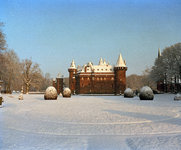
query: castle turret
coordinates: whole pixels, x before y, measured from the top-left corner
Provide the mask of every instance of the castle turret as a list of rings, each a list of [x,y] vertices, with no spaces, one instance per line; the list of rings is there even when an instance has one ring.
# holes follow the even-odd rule
[[[69,74],[69,87],[72,93],[74,93],[76,84],[75,75],[77,72],[76,66],[74,60],[73,60],[71,64],[69,70],[68,68]]]
[[[63,92],[63,75],[62,77],[61,73],[59,73],[56,79],[57,81],[56,87],[58,95],[59,94]]]
[[[126,61],[123,61],[123,59],[121,55],[121,53],[118,58],[116,66],[114,67],[115,75],[115,89],[116,95],[121,93],[125,93],[124,92],[126,88],[126,73],[127,69],[126,65]]]

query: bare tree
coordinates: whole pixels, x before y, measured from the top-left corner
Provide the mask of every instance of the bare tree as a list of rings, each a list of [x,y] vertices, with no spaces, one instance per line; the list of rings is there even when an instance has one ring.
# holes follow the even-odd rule
[[[125,84],[127,84],[127,88],[131,88],[134,92],[136,90],[139,91],[142,87],[142,82],[141,84],[142,76],[134,74],[131,75],[126,78],[127,83]]]
[[[6,45],[5,34],[3,32],[2,27],[4,27],[4,26],[3,22],[0,22],[0,62],[1,66],[0,73],[0,81],[2,77],[2,73],[4,68],[4,63],[3,50],[6,50]]]
[[[133,91],[137,91],[137,92],[144,86],[149,86],[153,89],[156,89],[156,85],[154,81],[153,83],[153,81],[149,79],[151,68],[148,68],[148,67],[143,71],[142,75],[138,75],[134,74],[131,75],[126,78],[127,84],[127,88],[131,88]]]
[[[143,72],[141,78],[142,76],[141,80],[142,86],[148,86],[153,89],[156,89],[156,82],[155,82],[152,80],[151,80],[149,76],[151,71],[151,68],[146,67],[146,68]]]
[[[19,59],[16,53],[12,50],[8,50],[3,53],[4,59],[4,66],[2,74],[2,79],[3,79],[6,90],[6,93],[10,93],[11,89],[11,87],[16,87],[21,82],[18,82],[18,78],[19,66]]]
[[[0,22],[0,51],[5,50],[6,50],[6,45],[5,34],[3,32],[2,27],[4,27],[4,26],[3,22]]]
[[[34,65],[31,59],[24,59],[26,60],[22,60],[21,65],[21,71],[20,76],[26,87],[26,94],[30,93],[29,92],[30,85],[31,86],[35,87],[39,89],[40,89],[41,85],[41,82],[43,78],[41,69],[39,68],[39,64],[35,63]]]
[[[50,79],[50,73],[46,73],[44,78],[43,79],[42,83],[41,90],[46,90],[46,89],[48,86],[52,85],[52,79]]]

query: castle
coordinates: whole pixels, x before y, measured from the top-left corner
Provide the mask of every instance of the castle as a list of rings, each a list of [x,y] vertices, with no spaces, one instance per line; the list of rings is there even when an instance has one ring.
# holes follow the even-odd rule
[[[126,65],[126,61],[123,61],[121,54],[120,54],[117,61],[116,66],[111,65],[101,58],[98,65],[93,65],[93,63],[88,61],[87,65],[80,66],[76,67],[74,60],[73,60],[69,69],[68,68],[69,74],[69,88],[71,89],[72,93],[81,94],[116,94],[124,93],[124,92],[126,88],[126,73],[127,69]]]

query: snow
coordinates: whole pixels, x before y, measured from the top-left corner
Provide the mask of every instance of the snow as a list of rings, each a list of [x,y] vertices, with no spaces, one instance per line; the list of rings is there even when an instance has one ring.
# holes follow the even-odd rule
[[[6,95],[2,94],[4,99],[3,108],[0,108],[0,150],[48,150],[73,149],[84,150],[107,149],[116,149],[123,150],[138,149],[149,150],[147,149],[176,150],[181,149],[181,101],[174,101],[174,94],[161,94],[155,95],[154,101],[143,101],[139,100],[139,97],[129,98],[125,98],[122,96],[88,96],[72,95],[71,99],[64,98],[59,96],[56,101],[44,100],[44,94],[24,94],[24,100],[19,102],[18,98],[19,94]]]

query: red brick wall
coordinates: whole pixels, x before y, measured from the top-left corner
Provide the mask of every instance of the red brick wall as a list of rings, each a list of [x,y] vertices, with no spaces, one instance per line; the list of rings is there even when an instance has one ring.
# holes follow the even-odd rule
[[[93,94],[107,93],[105,94],[115,93],[115,80],[114,82],[115,75],[113,74],[108,75],[106,74],[89,74],[89,75],[85,73],[86,74],[80,74],[76,76],[76,93],[78,94],[95,93]]]
[[[126,88],[126,73],[127,67],[115,67],[115,88],[116,94],[120,94],[120,90],[122,94],[123,92],[124,94],[124,92]]]
[[[62,94],[63,90],[63,78],[56,78],[57,81],[56,86],[57,92],[59,95],[61,91]]]
[[[69,87],[71,91],[71,93],[74,93],[75,88],[75,84],[76,84],[74,77],[73,79],[74,75],[74,71],[76,75],[77,71],[77,69],[68,69],[69,73]]]

